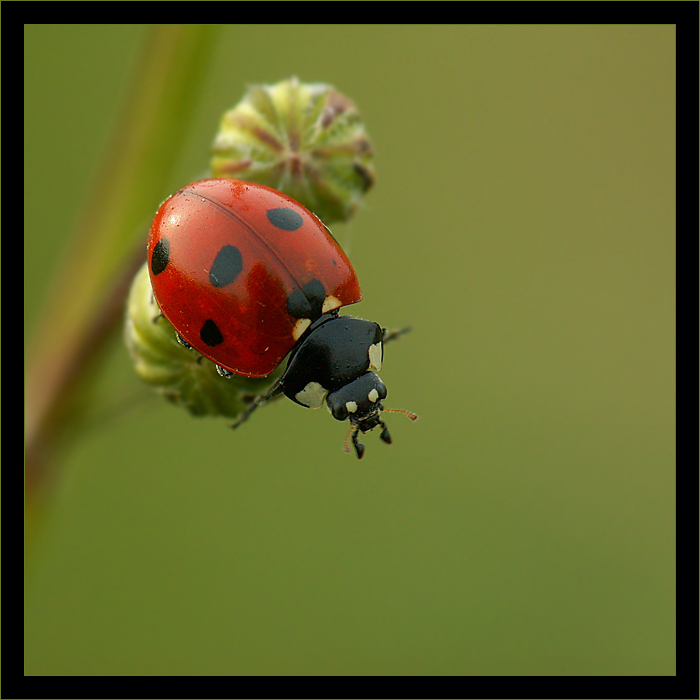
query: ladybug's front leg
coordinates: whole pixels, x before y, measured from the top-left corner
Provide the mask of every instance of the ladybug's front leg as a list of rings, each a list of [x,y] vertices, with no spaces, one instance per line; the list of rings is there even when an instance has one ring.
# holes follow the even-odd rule
[[[232,429],[236,429],[249,418],[252,413],[261,405],[267,401],[274,398],[283,392],[282,378],[279,378],[265,394],[258,395],[243,412],[240,413],[235,421],[231,426]]]
[[[359,443],[358,438],[359,430],[357,425],[354,425],[353,428],[351,438],[358,459],[362,459],[365,451],[365,448],[363,444]]]

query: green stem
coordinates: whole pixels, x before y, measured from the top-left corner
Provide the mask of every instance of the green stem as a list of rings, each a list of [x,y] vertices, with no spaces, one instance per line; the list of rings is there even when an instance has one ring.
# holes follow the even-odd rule
[[[122,319],[124,304],[130,280],[144,256],[145,240],[143,226],[165,195],[170,173],[183,141],[205,71],[208,56],[214,44],[215,25],[157,25],[148,31],[112,142],[95,179],[95,185],[74,232],[71,248],[59,271],[36,334],[36,342],[27,365],[25,408],[25,488],[29,507],[56,465],[56,445],[68,434],[86,405],[75,398],[84,390],[88,371],[96,364],[105,345]]]

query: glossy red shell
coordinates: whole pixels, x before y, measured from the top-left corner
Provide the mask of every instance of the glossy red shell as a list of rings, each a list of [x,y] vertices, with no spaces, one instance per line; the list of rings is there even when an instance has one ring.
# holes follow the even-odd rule
[[[325,311],[360,301],[362,297],[357,277],[346,255],[319,219],[296,201],[279,192],[261,185],[225,179],[212,179],[193,183],[174,194],[162,204],[153,221],[148,242],[148,262],[154,294],[163,314],[189,344],[208,359],[236,374],[251,377],[267,376],[281,363],[305,328]]]

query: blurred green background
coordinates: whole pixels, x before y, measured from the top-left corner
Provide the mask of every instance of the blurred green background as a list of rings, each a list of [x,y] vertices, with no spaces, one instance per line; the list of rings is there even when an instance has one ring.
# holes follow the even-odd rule
[[[290,75],[333,84],[359,104],[376,148],[377,185],[353,223],[333,228],[356,267],[366,300],[350,311],[393,328],[410,323],[415,330],[387,349],[382,376],[390,391],[386,404],[417,411],[419,422],[388,415],[395,443],[389,448],[369,433],[362,463],[341,452],[346,426],[287,401],[268,406],[235,435],[219,420],[193,419],[138,384],[124,346],[116,341],[100,374],[94,422],[69,449],[30,572],[25,608],[25,673],[31,675],[669,675],[675,674],[675,29],[671,26],[246,26],[223,28],[188,142],[171,179],[171,191],[203,174],[220,114],[239,100],[247,83],[275,82]],[[27,340],[31,342],[43,302],[110,133],[146,28],[138,25],[28,25],[25,30],[25,300]]]

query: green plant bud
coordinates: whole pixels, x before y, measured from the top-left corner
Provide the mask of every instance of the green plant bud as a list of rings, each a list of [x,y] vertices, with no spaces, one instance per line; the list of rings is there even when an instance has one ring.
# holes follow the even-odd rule
[[[211,166],[214,177],[231,178],[264,184],[287,194],[315,213],[327,224],[350,219],[374,182],[373,149],[360,114],[353,101],[329,85],[321,83],[301,83],[296,76],[273,85],[252,85],[238,105],[224,114],[213,148]]]
[[[266,391],[281,373],[281,368],[263,379],[253,379],[235,375],[228,380],[217,373],[215,365],[195,351],[185,347],[178,342],[174,328],[161,314],[152,292],[147,265],[144,264],[133,280],[128,299],[125,327],[125,339],[133,360],[136,372],[143,381],[157,388],[166,399],[185,408],[192,414],[198,416],[221,416],[234,419],[248,406],[253,397]]]

